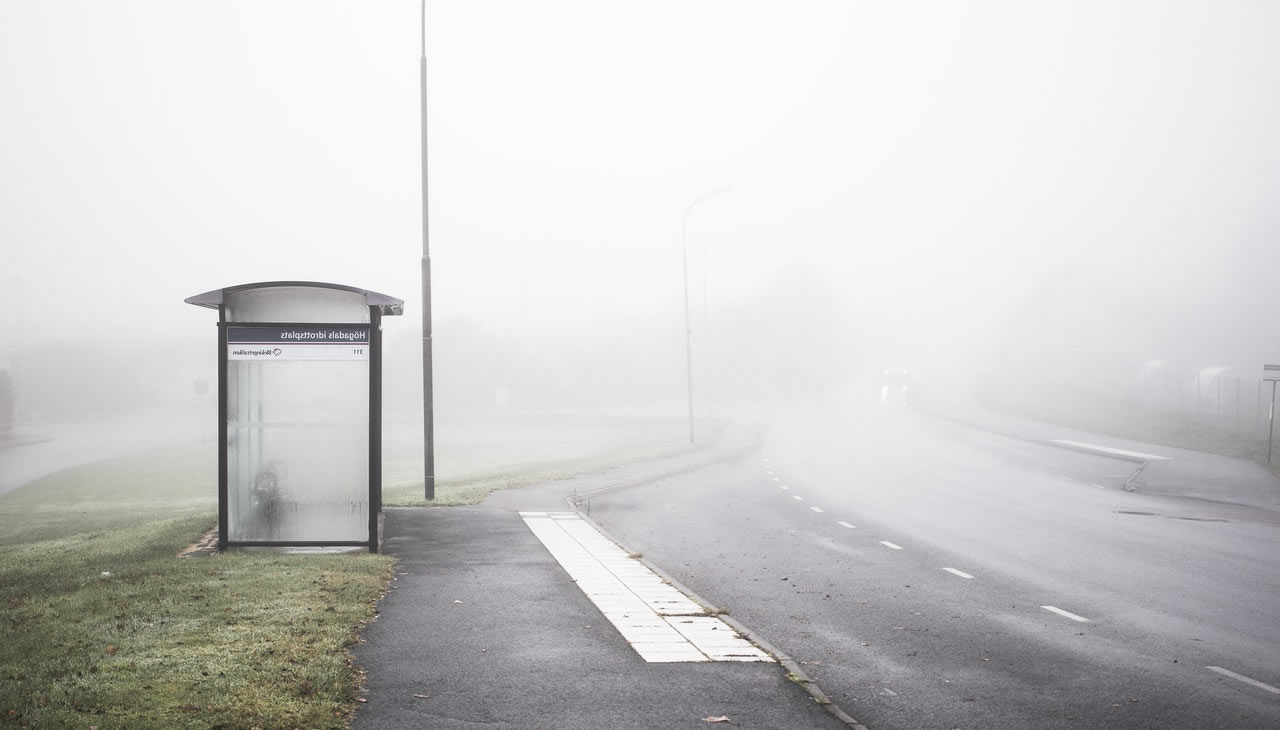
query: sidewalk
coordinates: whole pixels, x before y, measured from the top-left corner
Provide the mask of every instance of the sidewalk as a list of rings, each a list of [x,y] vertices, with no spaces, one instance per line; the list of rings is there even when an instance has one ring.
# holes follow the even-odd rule
[[[356,711],[355,728],[543,728],[547,730],[618,728],[846,728],[788,676],[782,664],[717,661],[651,663],[642,658],[526,524],[520,511],[568,512],[564,498],[618,485],[649,480],[741,453],[752,444],[739,438],[718,448],[584,478],[495,493],[480,506],[443,509],[387,509],[384,530],[384,552],[398,558],[396,581],[380,605],[381,616],[365,630],[365,642],[352,648],[358,664],[366,670],[366,702]]]

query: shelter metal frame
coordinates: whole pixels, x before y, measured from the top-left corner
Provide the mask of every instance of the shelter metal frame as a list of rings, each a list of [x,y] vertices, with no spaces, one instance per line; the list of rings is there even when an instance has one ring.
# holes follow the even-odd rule
[[[218,309],[218,436],[219,440],[218,491],[219,508],[218,547],[221,552],[229,548],[332,547],[367,547],[372,554],[379,551],[379,517],[382,511],[382,479],[381,456],[382,424],[382,342],[381,319],[384,314],[398,315],[403,313],[403,301],[385,295],[348,286],[304,281],[278,281],[229,287],[188,298],[187,303]],[[229,365],[228,328],[236,327],[319,327],[334,326],[367,330],[369,339],[368,394],[369,399],[368,454],[368,538],[364,540],[229,540],[229,471],[228,467]],[[241,291],[275,287],[305,287],[347,291],[364,295],[368,304],[369,322],[254,322],[228,321],[224,295]]]

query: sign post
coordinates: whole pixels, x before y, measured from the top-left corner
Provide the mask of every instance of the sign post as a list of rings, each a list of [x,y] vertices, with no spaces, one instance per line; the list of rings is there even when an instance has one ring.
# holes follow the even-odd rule
[[[1272,462],[1272,458],[1274,431],[1274,425],[1276,405],[1276,387],[1277,381],[1280,381],[1280,364],[1264,364],[1263,369],[1265,374],[1272,376],[1263,379],[1272,383],[1272,395],[1269,413],[1268,450],[1268,465],[1270,466]]]

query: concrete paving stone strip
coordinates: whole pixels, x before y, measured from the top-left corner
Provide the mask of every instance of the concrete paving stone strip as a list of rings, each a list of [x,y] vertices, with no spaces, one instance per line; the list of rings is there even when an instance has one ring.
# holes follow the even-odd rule
[[[715,661],[770,662],[775,660],[743,637],[718,617],[707,616],[704,608],[670,585],[642,563],[629,555],[573,512],[522,512],[519,516],[582,590],[642,658],[650,662],[692,662]]]

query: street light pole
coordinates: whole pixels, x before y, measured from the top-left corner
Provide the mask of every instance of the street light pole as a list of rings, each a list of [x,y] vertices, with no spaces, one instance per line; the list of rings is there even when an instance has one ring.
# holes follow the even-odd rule
[[[686,343],[686,364],[689,440],[690,444],[695,443],[694,409],[693,398],[692,332],[690,320],[687,231],[687,223],[690,212],[696,204],[716,194],[726,192],[732,189],[731,184],[712,191],[696,199],[688,205],[684,214],[682,226],[682,251],[684,294],[684,311]]]
[[[712,367],[711,356],[712,350],[710,332],[708,297],[709,285],[709,250],[712,245],[722,239],[734,235],[737,231],[731,231],[719,235],[704,244],[702,252],[702,298],[704,341],[704,383],[705,390],[704,399],[706,403],[706,417],[709,422],[712,417]]]
[[[435,498],[434,449],[432,318],[431,295],[431,267],[429,249],[428,184],[428,168],[426,27],[425,23],[426,0],[423,0],[421,15],[420,100],[422,227],[422,248],[421,269],[422,291],[422,330],[424,433],[424,485],[425,499],[432,502]]]
[[[1276,405],[1276,393],[1277,379],[1269,379],[1272,383],[1272,392],[1271,405],[1269,413],[1268,453],[1268,467],[1272,462],[1272,454],[1274,439],[1274,428]]]

